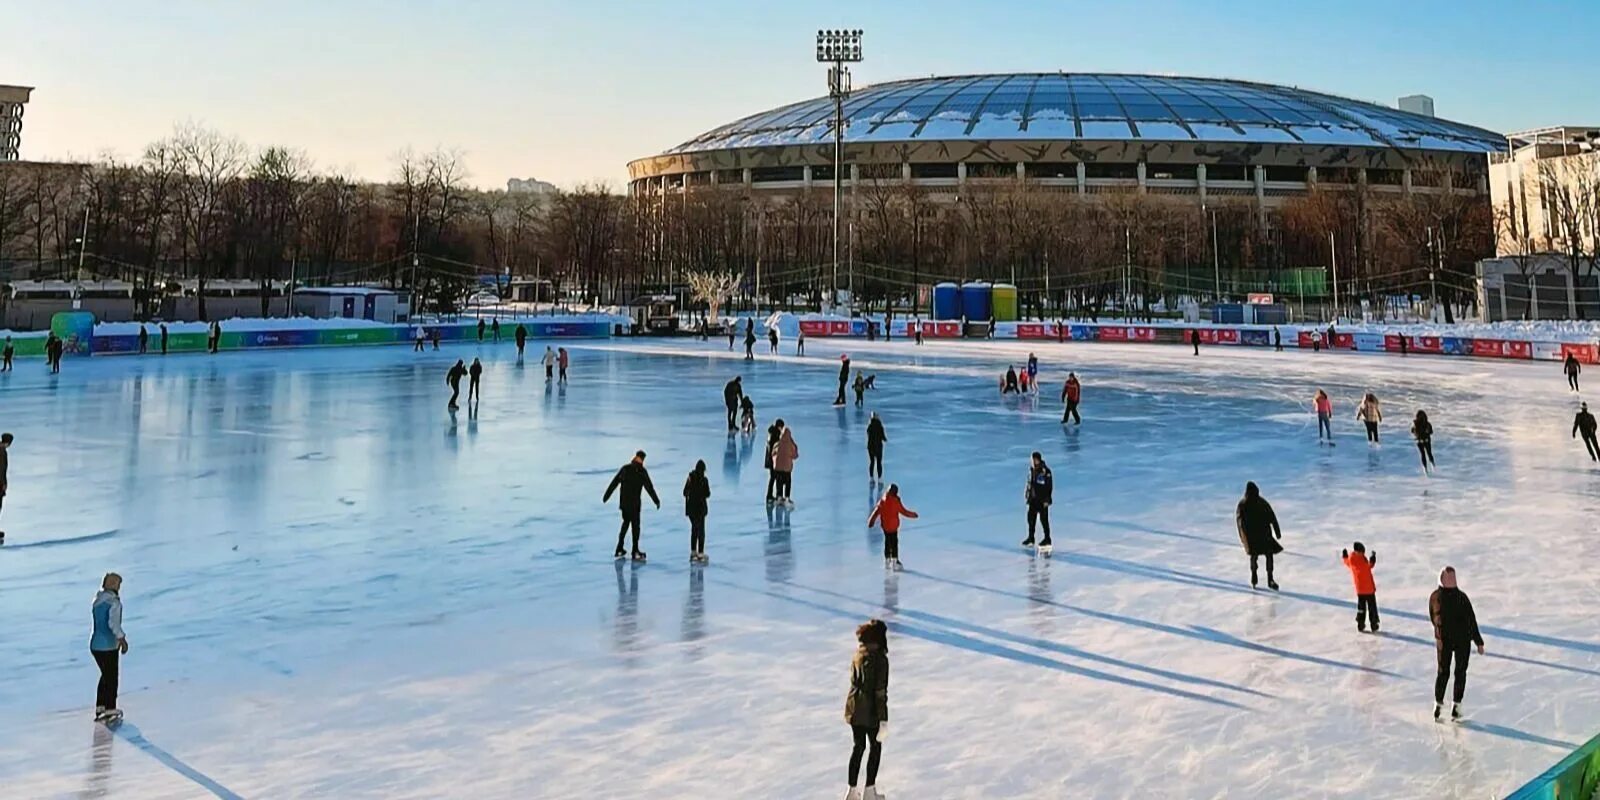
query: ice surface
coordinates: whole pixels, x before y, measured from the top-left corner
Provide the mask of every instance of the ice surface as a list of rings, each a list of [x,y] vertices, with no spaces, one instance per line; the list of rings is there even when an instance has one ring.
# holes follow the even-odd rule
[[[813,338],[809,357],[740,361],[718,341],[575,343],[571,386],[547,387],[535,360],[517,366],[512,345],[453,345],[438,353],[389,348],[78,360],[53,377],[35,364],[0,378],[0,428],[15,432],[1,556],[0,793],[8,797],[816,797],[842,794],[849,737],[841,716],[854,623],[877,614],[892,621],[891,724],[880,783],[891,797],[1485,798],[1504,795],[1593,734],[1600,715],[1600,637],[1595,633],[1597,473],[1568,434],[1574,402],[1556,365],[1212,348],[1058,343],[847,343],[856,363],[880,377],[866,409],[831,409],[837,347]],[[1429,720],[1434,655],[1424,605],[1439,566],[1455,564],[1483,622],[1489,655],[1473,659],[1464,727]],[[90,598],[106,569],[125,574],[124,726],[114,737],[89,721],[95,676],[86,648]],[[765,512],[759,440],[725,437],[720,387],[741,373],[763,423],[784,416],[800,444],[793,512]],[[900,575],[883,573],[879,537],[865,529],[864,426],[875,409],[888,426],[887,474],[922,517],[905,524]],[[1279,594],[1251,592],[1230,514],[1246,479],[1256,479],[1286,525]],[[645,511],[646,566],[612,563],[616,513],[598,502],[612,471],[642,446],[665,507]],[[1055,558],[1038,560],[1020,550],[1026,457],[1041,449],[1056,471]],[[1336,554],[1356,538],[1377,550],[1382,637],[1355,633],[1350,581]],[[690,569],[679,488],[698,458],[711,467],[710,567]],[[443,372],[457,357],[487,359],[482,410],[446,415]],[[1036,350],[1047,386],[1038,407],[995,396],[994,378]],[[1403,429],[1417,406],[1433,416],[1440,474],[1423,479]],[[1385,445],[1369,450],[1352,418],[1357,394],[1371,387],[1386,403]],[[1053,397],[1067,368],[1084,377],[1084,426],[1063,432]],[[1340,447],[1318,448],[1307,404],[1317,385],[1333,393]]]

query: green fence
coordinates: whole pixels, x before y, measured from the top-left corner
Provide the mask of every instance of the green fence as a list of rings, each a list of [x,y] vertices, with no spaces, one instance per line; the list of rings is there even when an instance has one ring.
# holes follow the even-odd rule
[[[1600,736],[1596,736],[1553,767],[1510,795],[1506,800],[1590,800],[1600,786]]]

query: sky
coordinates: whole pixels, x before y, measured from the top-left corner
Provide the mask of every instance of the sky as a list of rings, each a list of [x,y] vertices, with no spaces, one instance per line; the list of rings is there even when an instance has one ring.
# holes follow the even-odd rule
[[[627,161],[652,155],[738,117],[826,93],[825,68],[814,62],[814,31],[827,27],[862,28],[866,60],[854,70],[855,85],[925,75],[1015,71],[1109,71],[1229,77],[1298,86],[1389,104],[1406,93],[1430,94],[1440,116],[1502,132],[1556,124],[1600,125],[1600,88],[1591,65],[1600,9],[1597,0],[1310,2],[1303,0],[1033,0],[765,3],[754,0],[550,2],[546,0],[0,0],[0,83],[35,86],[23,129],[22,157],[37,160],[92,157],[107,152],[130,158],[181,123],[198,123],[238,137],[253,146],[283,145],[303,150],[318,167],[376,180],[388,179],[400,150],[457,149],[463,154],[474,185],[502,186],[508,177],[534,177],[568,187],[583,183],[625,184]]]

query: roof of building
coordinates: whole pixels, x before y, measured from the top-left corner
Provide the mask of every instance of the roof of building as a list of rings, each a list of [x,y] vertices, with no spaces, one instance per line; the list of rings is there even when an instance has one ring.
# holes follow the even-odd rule
[[[1329,145],[1482,152],[1504,149],[1506,137],[1484,129],[1370,103],[1302,89],[1236,80],[1148,75],[1080,73],[1009,73],[920,78],[877,84],[856,91],[845,101],[846,142],[973,140],[1122,140]],[[736,148],[815,144],[833,141],[833,101],[824,96],[776,108],[721,126],[667,151],[672,154]]]

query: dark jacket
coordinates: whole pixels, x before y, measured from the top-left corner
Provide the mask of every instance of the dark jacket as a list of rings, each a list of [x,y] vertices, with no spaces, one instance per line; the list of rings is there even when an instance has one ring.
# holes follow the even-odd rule
[[[1433,430],[1431,423],[1426,420],[1413,421],[1411,429],[1412,434],[1416,440],[1423,442],[1431,441]]]
[[[519,324],[515,330],[515,338],[520,343],[526,341],[528,334],[524,325]]]
[[[1471,602],[1467,595],[1458,588],[1440,587],[1433,592],[1429,601],[1429,614],[1433,627],[1436,641],[1448,648],[1455,649],[1474,643],[1481,647],[1484,643],[1480,633]]]
[[[463,366],[458,364],[451,367],[447,375],[447,383],[453,387],[458,387],[463,376],[467,373],[467,369]]]
[[[620,487],[619,509],[637,511],[641,506],[641,491],[646,492],[658,506],[660,502],[647,471],[641,463],[631,461],[619,470],[603,496],[603,502],[608,502],[613,493]]]
[[[469,375],[473,383],[479,382],[483,369],[481,362],[476,362],[469,367]]]
[[[1581,367],[1576,358],[1569,354],[1564,363],[1564,372],[1568,375],[1578,375],[1581,371]]]
[[[1241,543],[1249,555],[1264,555],[1280,553],[1283,549],[1276,539],[1281,538],[1281,529],[1271,505],[1261,496],[1255,484],[1248,483],[1245,497],[1239,501],[1236,510],[1236,524]]]
[[[742,389],[742,383],[737,378],[728,382],[725,386],[724,393],[725,404],[729,409],[738,407],[740,398],[743,394]]]
[[[1025,495],[1027,502],[1031,505],[1049,505],[1053,500],[1053,474],[1047,464],[1041,464],[1036,467],[1030,466],[1030,472]]]
[[[841,385],[847,382],[850,374],[850,362],[847,358],[842,361],[838,378]]]
[[[708,479],[703,472],[690,471],[683,489],[683,495],[685,499],[685,515],[692,518],[705,516],[708,512],[708,502],[711,492]]]
[[[764,453],[764,468],[771,470],[774,449],[780,438],[781,434],[781,430],[775,423],[767,428],[767,441]]]
[[[863,726],[871,728],[888,721],[887,702],[887,687],[889,675],[889,663],[886,655],[880,648],[861,645],[857,649],[851,665],[850,687],[845,704],[845,720],[847,724]]]
[[[1597,427],[1596,418],[1589,411],[1579,411],[1574,417],[1573,434],[1581,432],[1587,436],[1595,433]]]
[[[887,439],[885,430],[880,418],[873,418],[869,423],[867,430],[867,450],[874,452],[881,452],[883,446]]]

